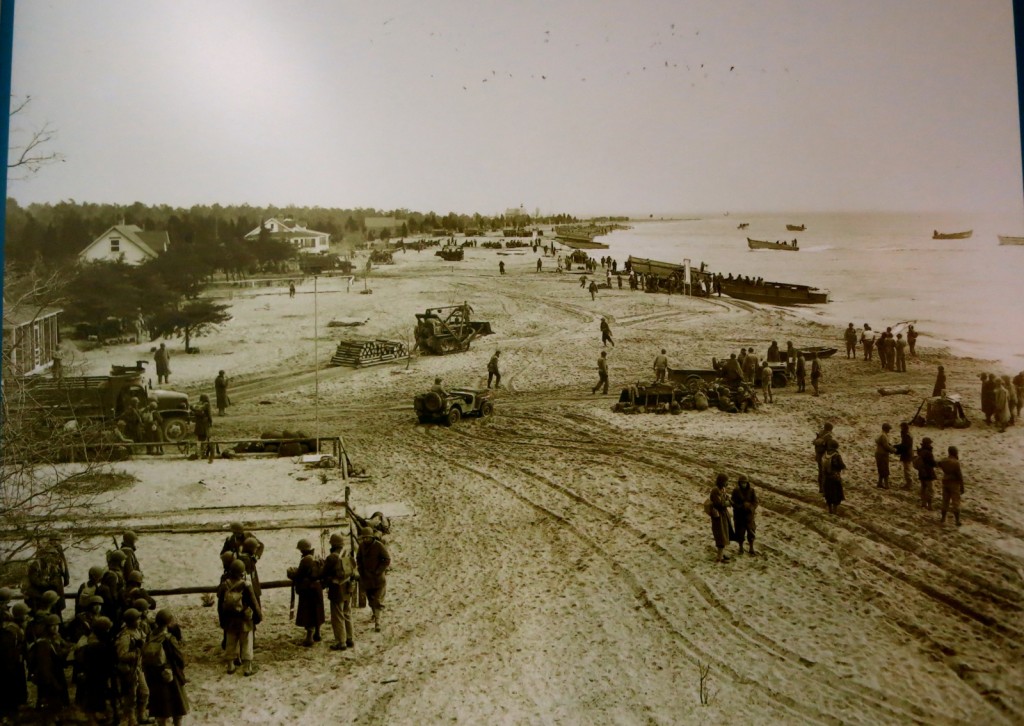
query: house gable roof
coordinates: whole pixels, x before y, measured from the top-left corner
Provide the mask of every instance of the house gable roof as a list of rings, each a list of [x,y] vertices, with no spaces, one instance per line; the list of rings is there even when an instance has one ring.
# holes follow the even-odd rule
[[[85,256],[87,252],[102,241],[113,235],[119,235],[138,248],[150,259],[156,258],[160,252],[166,251],[169,241],[168,232],[148,232],[143,230],[136,225],[126,225],[114,225],[101,234],[79,253],[79,256]]]
[[[245,239],[254,239],[258,238],[260,231],[264,226],[268,227],[269,234],[274,237],[291,239],[295,237],[310,236],[324,236],[329,237],[330,233],[309,229],[301,224],[294,223],[290,224],[276,217],[271,217],[245,235]],[[270,223],[275,223],[280,230],[276,232],[269,232]]]

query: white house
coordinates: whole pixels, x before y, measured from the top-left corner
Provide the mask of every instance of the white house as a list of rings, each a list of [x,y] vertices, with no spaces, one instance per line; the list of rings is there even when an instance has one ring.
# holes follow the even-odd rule
[[[302,223],[296,223],[291,219],[271,218],[263,222],[262,227],[266,228],[271,238],[288,242],[300,252],[312,254],[329,251],[330,241],[330,234],[309,229]],[[259,226],[245,235],[246,240],[254,241],[259,238],[261,227]]]
[[[122,260],[128,264],[137,265],[155,258],[169,248],[169,237],[167,232],[146,231],[135,225],[122,224],[111,227],[79,253],[79,258],[85,261],[113,261]]]

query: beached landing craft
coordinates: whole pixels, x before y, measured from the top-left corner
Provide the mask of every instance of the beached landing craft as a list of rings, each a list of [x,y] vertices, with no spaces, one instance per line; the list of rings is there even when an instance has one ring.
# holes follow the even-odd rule
[[[802,223],[799,225],[795,225],[787,224],[786,227],[788,231],[806,231],[806,225]]]
[[[998,235],[1000,245],[1007,245],[1024,246],[1024,237],[1006,236],[1002,235]]]
[[[776,250],[799,251],[799,248],[795,239],[791,243],[783,242],[774,242],[755,240],[748,237],[747,240],[749,249],[771,249]]]
[[[949,233],[941,233],[936,230],[933,230],[933,235],[932,239],[939,240],[962,239],[967,239],[971,237],[973,233],[973,229],[961,232]]]
[[[829,291],[804,285],[765,281],[758,283],[751,281],[725,278],[721,280],[721,291],[733,298],[753,302],[778,305],[823,304],[828,302]]]

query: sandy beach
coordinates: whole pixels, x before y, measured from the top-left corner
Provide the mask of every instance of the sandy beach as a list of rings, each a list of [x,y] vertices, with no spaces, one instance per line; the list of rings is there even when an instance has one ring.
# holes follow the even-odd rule
[[[174,528],[244,521],[267,544],[260,578],[273,581],[298,560],[295,541],[336,523],[346,484],[357,510],[395,513],[383,633],[373,633],[368,610],[357,611],[355,650],[331,653],[329,632],[315,649],[300,648],[301,630],[288,623],[288,590],[264,594],[265,623],[257,631],[255,678],[224,673],[216,614],[193,595],[165,598],[185,627],[192,723],[462,723],[655,724],[732,722],[889,724],[1020,723],[1024,718],[1024,426],[997,433],[979,412],[979,372],[1006,372],[983,360],[956,358],[926,345],[903,373],[883,372],[876,361],[825,359],[821,397],[777,387],[774,403],[747,414],[685,411],[679,415],[627,415],[611,411],[623,385],[653,380],[652,360],[664,347],[674,368],[707,368],[712,360],[751,345],[763,357],[770,342],[842,346],[842,329],[807,322],[785,311],[723,298],[691,298],[602,289],[593,301],[575,273],[557,274],[549,256],[538,273],[533,252],[476,248],[461,262],[444,262],[431,251],[399,253],[364,279],[303,279],[291,299],[286,286],[210,289],[231,304],[232,321],[193,343],[201,352],[186,356],[180,340],[171,341],[171,388],[212,395],[218,369],[230,376],[232,407],[214,422],[214,438],[245,438],[283,429],[343,438],[358,476],[345,481],[333,470],[324,478],[291,458],[190,461],[173,454],[116,465],[138,477],[95,523],[139,528],[138,554],[151,588],[217,583],[222,533],[176,534]],[[908,421],[931,390],[938,364],[946,366],[949,390],[961,394],[972,425],[964,430],[912,429],[916,442],[930,435],[937,453],[958,445],[966,481],[961,528],[918,506],[917,492],[875,488],[874,440],[883,422]],[[339,340],[350,334],[399,340],[412,347],[416,311],[465,301],[496,331],[464,353],[358,369],[326,366]],[[761,500],[756,554],[717,564],[704,500],[718,472],[749,475]],[[500,348],[502,378],[494,417],[446,426],[417,424],[412,398],[441,376],[446,386],[485,387],[487,360]],[[846,464],[846,498],[837,517],[829,516],[818,493],[812,439],[825,420],[833,422]],[[78,352],[65,363],[91,373],[152,356],[148,343]],[[602,315],[611,320],[610,394],[593,395]],[[102,554],[70,552],[73,587]],[[709,666],[709,704],[700,703],[699,666]],[[883,386],[908,386],[912,394],[879,396]],[[328,327],[340,319],[367,319],[359,328]],[[877,330],[900,319],[872,321]]]

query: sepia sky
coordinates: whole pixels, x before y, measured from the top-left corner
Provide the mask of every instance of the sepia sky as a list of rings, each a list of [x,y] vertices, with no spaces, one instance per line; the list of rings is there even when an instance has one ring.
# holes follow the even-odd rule
[[[691,211],[966,210],[1015,211],[1023,205],[1011,0],[636,0],[603,3],[592,0],[382,0],[378,2],[250,0],[17,0],[12,92],[34,97],[27,112],[11,120],[12,144],[46,121],[60,132],[54,146],[66,159],[27,180],[10,182],[8,193],[22,204],[66,200],[120,203],[306,205],[494,213],[523,203],[528,211],[646,215]]]

